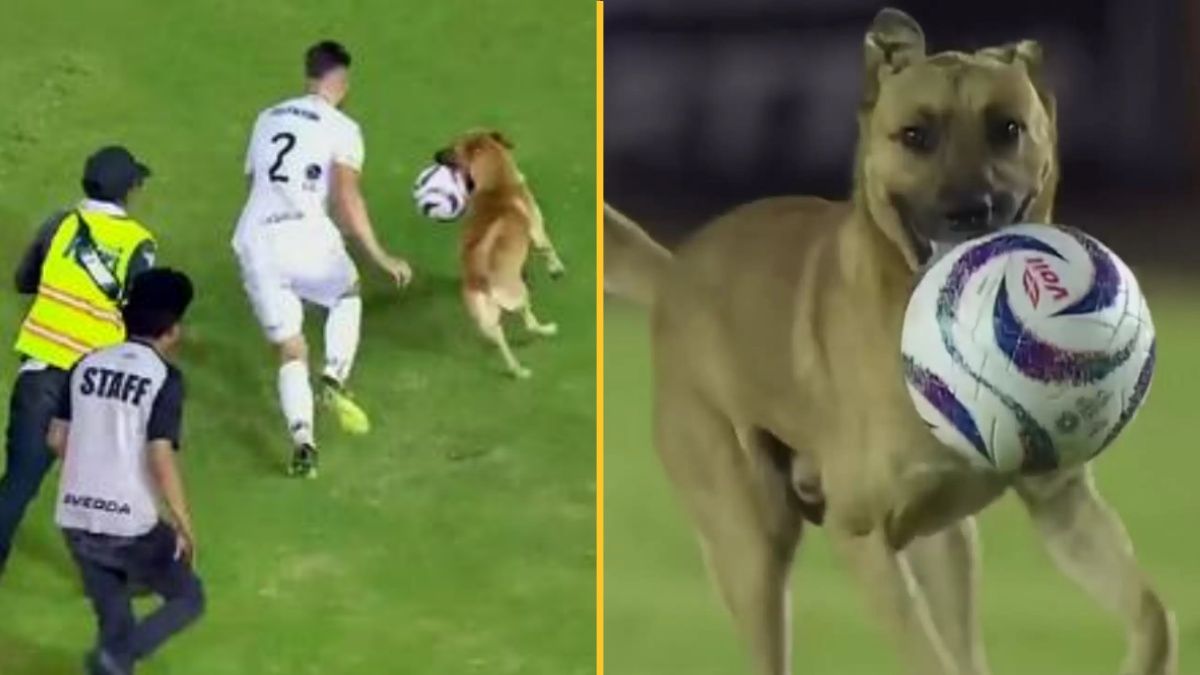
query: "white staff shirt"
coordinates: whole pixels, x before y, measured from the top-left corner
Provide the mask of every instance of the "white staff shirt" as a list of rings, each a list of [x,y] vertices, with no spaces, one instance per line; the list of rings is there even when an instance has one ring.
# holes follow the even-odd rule
[[[149,470],[148,442],[158,440],[169,440],[177,451],[179,447],[183,398],[182,374],[147,343],[132,340],[85,355],[73,368],[68,379],[68,390],[55,417],[70,423],[56,509],[56,523],[63,528],[115,536],[136,537],[148,532],[159,522],[158,493]]]

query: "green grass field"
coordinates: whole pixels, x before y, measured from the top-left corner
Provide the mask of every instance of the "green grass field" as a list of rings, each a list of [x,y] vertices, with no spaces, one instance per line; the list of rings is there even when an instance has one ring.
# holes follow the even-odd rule
[[[725,613],[707,579],[692,532],[651,448],[648,335],[643,311],[611,301],[605,307],[605,665],[609,675],[715,674],[749,673],[749,666]],[[1190,477],[1200,469],[1195,426],[1200,359],[1195,340],[1200,324],[1194,285],[1149,282],[1147,291],[1159,337],[1159,362],[1148,404],[1121,440],[1097,464],[1100,487],[1123,516],[1145,567],[1178,614],[1182,647],[1181,673],[1192,673],[1200,645],[1200,544],[1195,535],[1200,503]],[[1124,645],[1120,627],[1051,567],[1016,500],[1008,497],[982,517],[984,560],[983,611],[988,649],[996,675],[1090,675],[1117,672]],[[807,675],[888,675],[901,672],[882,634],[870,620],[861,594],[836,562],[821,531],[810,529],[793,578],[797,672]]]
[[[594,401],[595,13],[588,3],[448,0],[433,2],[279,0],[168,2],[6,2],[0,20],[0,88],[7,92],[0,119],[0,337],[12,339],[25,304],[7,286],[16,258],[42,217],[78,199],[78,177],[85,155],[105,142],[125,142],[156,171],[135,212],[160,234],[161,262],[190,271],[199,285],[182,363],[190,387],[183,460],[200,542],[199,567],[210,595],[208,616],[143,669],[148,674],[573,674],[594,672]],[[352,385],[376,424],[368,438],[348,438],[319,418],[324,464],[317,482],[292,481],[282,475],[289,447],[275,400],[276,364],[245,302],[228,240],[245,194],[241,166],[248,130],[258,109],[298,91],[302,49],[325,36],[345,41],[356,58],[348,110],[363,126],[367,142],[365,189],[381,239],[412,262],[418,276],[409,290],[399,293],[363,264],[366,305],[364,340]],[[457,289],[457,229],[418,219],[408,195],[413,176],[452,134],[474,125],[494,125],[510,134],[569,270],[566,280],[550,282],[540,267],[532,272],[538,314],[560,323],[560,337],[543,343],[519,339],[518,354],[536,373],[528,384],[509,380],[461,310]],[[92,638],[92,615],[51,518],[55,472],[29,515],[0,588],[0,673],[8,675],[75,673]],[[6,348],[0,356],[0,396],[6,403],[17,360]],[[319,315],[309,317],[315,355],[319,355]]]

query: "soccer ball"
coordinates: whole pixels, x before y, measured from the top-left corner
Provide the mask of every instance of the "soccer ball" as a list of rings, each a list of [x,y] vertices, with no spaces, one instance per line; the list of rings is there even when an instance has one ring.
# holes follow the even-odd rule
[[[465,210],[468,196],[468,190],[464,179],[459,171],[451,167],[439,164],[434,164],[424,169],[418,176],[413,187],[413,195],[418,211],[432,220],[446,222],[457,220]]]
[[[908,390],[920,415],[942,443],[961,452],[978,466],[1005,473],[1040,473],[1089,461],[1113,442],[1137,412],[1148,392],[1155,363],[1155,335],[1149,311],[1134,275],[1118,257],[1095,239],[1072,228],[1043,225],[1018,225],[959,245],[934,263],[919,282],[906,309],[902,339],[902,354]]]

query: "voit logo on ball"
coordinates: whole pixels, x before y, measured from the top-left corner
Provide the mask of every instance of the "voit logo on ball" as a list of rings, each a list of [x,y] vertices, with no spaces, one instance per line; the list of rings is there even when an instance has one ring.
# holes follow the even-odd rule
[[[1059,302],[1068,297],[1069,291],[1062,285],[1062,281],[1045,256],[1036,255],[1025,258],[1025,268],[1022,280],[1025,292],[1034,308],[1038,308],[1044,293],[1053,301]]]

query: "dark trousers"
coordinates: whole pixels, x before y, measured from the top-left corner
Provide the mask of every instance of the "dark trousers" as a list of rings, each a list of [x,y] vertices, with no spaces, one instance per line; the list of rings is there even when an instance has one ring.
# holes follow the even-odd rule
[[[98,648],[102,650],[126,672],[132,673],[135,663],[153,653],[169,638],[195,621],[203,613],[204,597],[201,583],[189,564],[175,558],[177,536],[169,525],[161,522],[147,534],[134,538],[92,534],[76,530],[64,530],[68,545],[81,571],[85,591],[92,602],[98,621]],[[147,587],[165,600],[159,608],[139,621],[135,617],[131,602],[134,587]]]
[[[6,465],[4,474],[0,479],[0,571],[2,571],[9,555],[15,534],[29,504],[35,497],[43,480],[55,458],[45,441],[50,422],[65,391],[67,372],[56,368],[47,368],[42,370],[21,372],[14,385],[11,396],[6,439]]]

